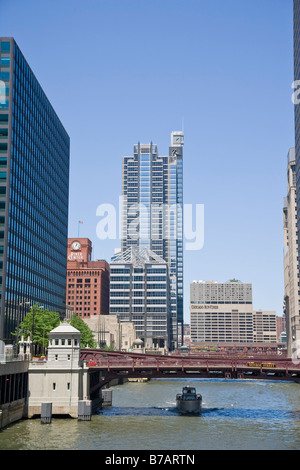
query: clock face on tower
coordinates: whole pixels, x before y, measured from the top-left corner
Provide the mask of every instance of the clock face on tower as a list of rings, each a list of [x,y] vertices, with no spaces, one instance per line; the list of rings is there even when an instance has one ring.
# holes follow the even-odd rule
[[[178,145],[178,144],[182,145],[183,143],[183,135],[173,135],[173,145]]]
[[[79,250],[80,248],[80,243],[78,241],[74,241],[72,244],[72,248],[75,250]]]

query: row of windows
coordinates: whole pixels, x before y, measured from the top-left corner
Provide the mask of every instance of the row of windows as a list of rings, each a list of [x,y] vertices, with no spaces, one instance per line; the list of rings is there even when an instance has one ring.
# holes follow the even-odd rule
[[[95,277],[97,277],[101,276],[102,270],[96,271],[91,271],[87,269],[85,270],[68,271],[67,274],[69,278],[70,281],[72,276],[76,277],[80,276],[81,277],[87,277],[87,276],[91,279],[95,278],[94,281],[96,284],[97,280]],[[76,280],[73,277],[72,282]],[[86,280],[85,278],[85,282],[89,282]],[[77,282],[80,282],[78,279]]]
[[[49,344],[52,346],[71,346],[72,344],[72,339],[70,338],[52,338],[49,340]],[[78,345],[78,341],[75,337],[74,342],[74,346],[76,346]]]
[[[130,299],[110,299],[110,304],[113,305],[126,305],[130,304]],[[156,304],[160,304],[165,305],[166,303],[166,299],[148,299],[147,304],[148,305]],[[143,298],[140,299],[134,298],[132,301],[133,304],[137,304],[144,305],[145,303],[145,299]]]

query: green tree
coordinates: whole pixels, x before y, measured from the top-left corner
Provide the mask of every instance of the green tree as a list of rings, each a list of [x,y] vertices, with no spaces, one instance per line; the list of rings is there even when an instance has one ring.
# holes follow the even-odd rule
[[[32,338],[33,335],[33,342],[35,346],[34,351],[44,352],[48,345],[48,333],[55,328],[60,325],[60,317],[58,312],[55,312],[42,308],[37,304],[35,304],[23,320],[19,325],[18,331],[15,333],[19,338],[23,335],[25,338],[29,336]]]
[[[114,343],[113,343],[109,346],[105,344],[105,345],[101,347],[102,350],[113,351],[115,350]]]
[[[69,321],[70,324],[75,328],[80,331],[82,335],[80,341],[81,348],[89,347],[91,348],[95,348],[96,344],[91,330],[81,317],[78,316],[74,314]]]

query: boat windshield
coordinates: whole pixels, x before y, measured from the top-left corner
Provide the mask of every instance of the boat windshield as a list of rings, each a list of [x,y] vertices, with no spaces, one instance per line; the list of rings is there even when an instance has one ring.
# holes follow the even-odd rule
[[[183,390],[183,394],[186,395],[191,395],[196,394],[196,389],[194,388],[184,388]]]

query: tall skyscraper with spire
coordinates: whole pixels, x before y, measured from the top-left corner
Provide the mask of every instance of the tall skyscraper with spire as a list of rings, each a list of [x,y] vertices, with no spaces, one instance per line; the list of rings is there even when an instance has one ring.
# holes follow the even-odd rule
[[[121,249],[123,253],[130,247],[146,248],[157,254],[167,262],[169,271],[170,283],[170,329],[171,347],[176,347],[178,342],[178,333],[183,327],[183,144],[183,132],[172,132],[168,156],[159,156],[157,145],[151,144],[140,144],[134,145],[133,156],[123,156],[122,177],[122,196],[123,200],[122,213],[122,240]]]

